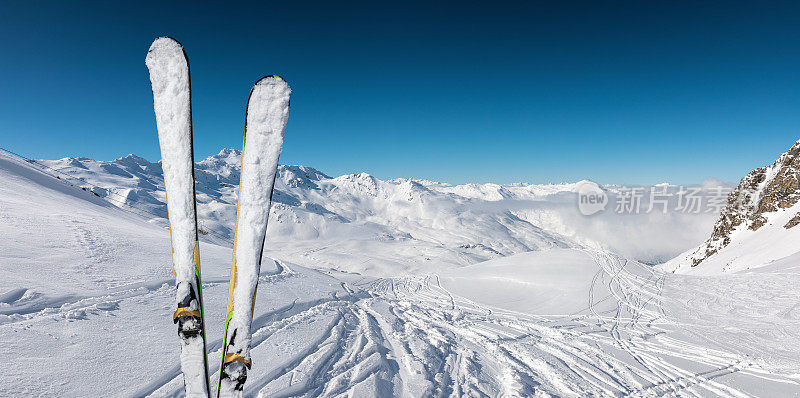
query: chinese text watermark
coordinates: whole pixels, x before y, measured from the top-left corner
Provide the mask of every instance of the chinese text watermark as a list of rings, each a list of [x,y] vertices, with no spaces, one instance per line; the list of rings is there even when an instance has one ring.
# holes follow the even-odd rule
[[[724,186],[703,187],[699,186],[677,186],[664,184],[648,187],[620,187],[616,186],[604,189],[594,182],[586,181],[580,184],[577,189],[578,198],[578,208],[582,215],[591,215],[606,210],[613,203],[613,212],[620,214],[640,214],[677,212],[690,214],[711,213],[719,213],[726,205],[732,188]]]

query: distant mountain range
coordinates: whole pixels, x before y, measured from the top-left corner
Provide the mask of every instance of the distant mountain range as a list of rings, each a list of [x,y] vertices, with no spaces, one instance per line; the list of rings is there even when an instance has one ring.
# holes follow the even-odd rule
[[[296,261],[301,264],[311,261],[341,265],[336,259],[338,246],[350,245],[364,254],[363,263],[346,265],[347,271],[365,272],[382,267],[399,267],[410,272],[440,264],[461,266],[501,256],[553,247],[589,247],[610,249],[629,257],[652,264],[663,262],[701,241],[716,218],[716,214],[685,214],[671,210],[666,213],[616,214],[612,203],[604,213],[587,217],[578,213],[576,192],[580,183],[546,184],[451,184],[415,179],[381,180],[365,173],[331,177],[311,167],[281,164],[278,171],[269,228],[267,250],[276,245],[298,247]],[[122,207],[131,207],[152,217],[151,221],[167,226],[161,165],[133,155],[110,161],[99,161],[81,157],[38,161],[77,179],[77,184]],[[224,245],[230,245],[236,216],[237,188],[239,182],[240,152],[234,149],[224,150],[197,163],[195,169],[200,230],[204,240]],[[619,187],[605,186],[608,193],[616,192]]]

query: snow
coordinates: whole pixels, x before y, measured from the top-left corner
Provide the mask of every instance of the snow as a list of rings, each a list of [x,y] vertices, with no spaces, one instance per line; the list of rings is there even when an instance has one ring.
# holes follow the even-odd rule
[[[483,201],[438,191],[435,185],[415,181],[394,183],[357,175],[335,180],[304,166],[281,167],[269,233],[278,232],[268,244],[259,281],[252,335],[252,365],[244,396],[713,396],[795,396],[800,389],[800,322],[799,257],[794,254],[754,270],[704,276],[667,273],[599,247],[584,245],[538,224],[526,223],[499,210],[510,199]],[[0,374],[0,396],[182,396],[183,384],[172,316],[174,304],[169,234],[161,217],[146,218],[115,206],[101,198],[39,172],[38,167],[0,155],[0,273],[0,361],[13,364]],[[231,248],[212,237],[201,243],[210,372],[216,381],[226,306]],[[99,172],[95,161],[76,159],[84,167],[63,167],[126,183],[108,187],[111,191],[147,180],[163,190],[163,182],[149,177],[158,164],[130,160],[137,168],[118,166],[133,177],[109,177]],[[228,200],[235,185],[205,192],[218,203]],[[236,215],[221,211],[216,221],[230,229]],[[219,182],[239,177],[232,166]],[[198,186],[211,174],[200,168]],[[534,197],[537,202],[555,201],[547,195]],[[141,198],[158,190],[140,188]]]
[[[790,207],[766,214],[768,222],[756,231],[749,230],[746,225],[740,225],[731,235],[731,243],[704,261],[699,266],[691,267],[687,259],[696,251],[695,247],[658,267],[668,272],[687,273],[697,275],[715,275],[730,272],[741,272],[771,264],[800,253],[800,228],[784,228],[790,219],[800,212],[800,203]]]
[[[594,258],[586,252],[572,249],[552,249],[544,251],[522,253],[438,273],[440,284],[449,291],[481,304],[513,311],[543,315],[562,315],[583,313],[586,309],[586,296],[608,297],[610,293],[604,286],[599,291],[592,291],[599,270]]]

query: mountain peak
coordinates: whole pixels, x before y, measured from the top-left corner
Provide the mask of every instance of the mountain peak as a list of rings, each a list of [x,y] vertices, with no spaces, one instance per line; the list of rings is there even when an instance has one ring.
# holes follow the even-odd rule
[[[291,174],[297,177],[302,177],[309,180],[313,180],[318,181],[324,179],[330,179],[331,177],[316,169],[312,167],[300,165],[279,165],[279,173],[284,173]]]
[[[151,163],[147,160],[141,157],[131,153],[127,155],[114,160],[116,161],[114,162],[130,162],[141,165],[146,165]]]
[[[234,148],[224,148],[216,155],[212,155],[212,157],[223,157],[236,156],[240,156],[242,152]]]
[[[218,154],[212,155],[199,162],[201,164],[205,166],[210,166],[214,165],[219,166],[225,165],[238,167],[241,162],[241,151],[233,148],[223,148]]]

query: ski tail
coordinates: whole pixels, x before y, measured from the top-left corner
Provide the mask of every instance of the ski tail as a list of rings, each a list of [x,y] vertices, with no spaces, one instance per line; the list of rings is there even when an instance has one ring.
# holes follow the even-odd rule
[[[191,84],[188,58],[182,45],[175,39],[168,37],[160,37],[153,42],[148,51],[146,62],[150,75],[163,168],[173,262],[173,268],[176,280],[176,308],[172,319],[178,326],[178,334],[182,341],[181,362],[187,396],[210,396],[210,390],[207,359],[197,225],[196,196],[194,182],[194,160],[192,135]]]
[[[285,126],[288,116],[290,89],[284,79],[276,75],[271,75],[258,80],[251,90],[247,104],[237,212],[237,216],[228,303],[217,392],[217,397],[240,397],[252,362],[250,358],[251,326],[261,262],[278,160],[282,147]]]

